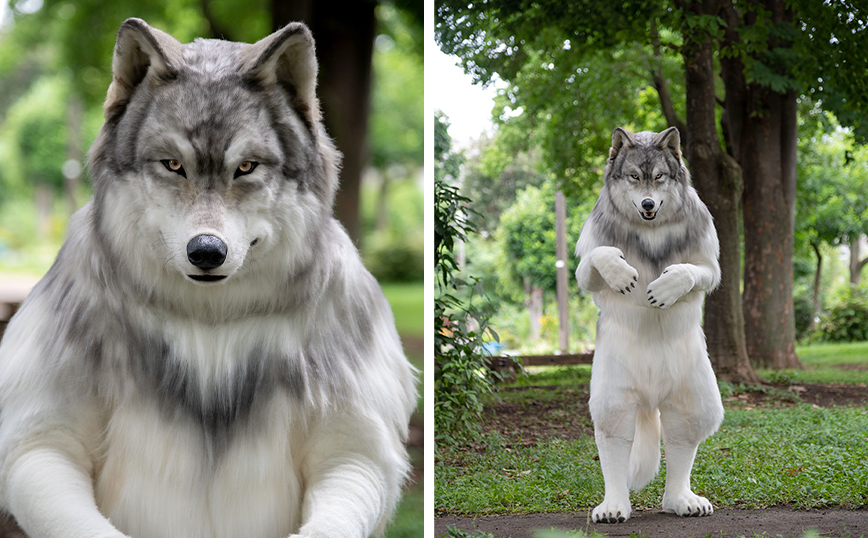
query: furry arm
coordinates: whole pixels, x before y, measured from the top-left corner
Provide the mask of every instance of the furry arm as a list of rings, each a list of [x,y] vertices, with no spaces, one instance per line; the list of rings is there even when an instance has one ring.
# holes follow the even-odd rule
[[[96,505],[91,477],[87,471],[78,464],[73,456],[59,449],[46,446],[32,449],[24,453],[13,463],[8,475],[7,495],[10,500],[10,508],[20,526],[30,538],[126,538],[99,511]]]
[[[633,290],[638,279],[638,272],[626,262],[621,250],[615,247],[605,246],[595,247],[587,256],[582,256],[576,272],[577,283],[580,288],[590,292],[597,292],[608,286],[614,291],[624,294],[629,293]]]
[[[385,430],[387,426],[379,421],[357,417],[347,417],[342,420],[332,420],[320,426],[310,436],[308,450],[303,467],[305,490],[303,506],[303,523],[299,533],[289,538],[364,538],[381,531],[399,496],[407,465],[403,457],[403,447],[396,447]]]
[[[662,308],[668,308],[684,295],[693,291],[702,292],[708,292],[712,290],[718,285],[720,278],[719,266],[715,263],[701,263],[695,264],[684,263],[669,265],[659,277],[648,285],[647,295],[650,306]]]

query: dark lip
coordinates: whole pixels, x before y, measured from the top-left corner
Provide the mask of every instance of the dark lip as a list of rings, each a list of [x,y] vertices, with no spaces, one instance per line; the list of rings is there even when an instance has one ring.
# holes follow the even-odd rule
[[[662,207],[664,201],[661,200],[660,204],[657,209],[657,211],[647,212],[639,210],[640,215],[644,221],[651,221],[655,219],[657,214]],[[638,208],[634,202],[634,207]]]
[[[186,275],[191,279],[200,282],[216,282],[225,279],[227,275]]]

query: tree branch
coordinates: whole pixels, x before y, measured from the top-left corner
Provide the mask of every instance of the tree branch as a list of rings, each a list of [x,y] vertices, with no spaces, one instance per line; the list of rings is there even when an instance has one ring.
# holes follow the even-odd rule
[[[656,60],[656,65],[651,74],[652,81],[659,97],[662,111],[668,125],[677,127],[682,136],[682,140],[689,140],[687,129],[685,122],[678,117],[675,111],[668,85],[668,81],[663,74],[662,65],[662,61],[661,44],[655,21],[651,20],[651,27],[652,43]]]

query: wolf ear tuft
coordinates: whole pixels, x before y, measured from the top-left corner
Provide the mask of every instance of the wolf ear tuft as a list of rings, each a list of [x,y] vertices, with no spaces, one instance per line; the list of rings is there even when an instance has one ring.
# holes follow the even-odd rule
[[[616,127],[612,136],[612,146],[609,153],[609,161],[613,161],[624,145],[628,147],[633,147],[635,144],[634,134],[620,127]]]
[[[682,157],[680,146],[680,134],[677,128],[673,126],[656,135],[654,139],[654,145],[662,149],[669,149],[678,160],[681,161]]]
[[[139,84],[143,82],[147,76],[169,79],[175,77],[182,62],[183,55],[181,43],[166,33],[151,27],[141,19],[131,18],[125,21],[119,29],[114,50],[112,65],[113,80],[108,90],[104,108],[105,118],[109,119],[122,111]]]
[[[312,126],[319,122],[320,118],[319,104],[315,93],[318,68],[313,37],[309,29],[302,22],[291,23],[247,48],[241,55],[241,69],[242,75],[260,85],[267,86],[278,84],[289,93],[292,105],[303,117]]]

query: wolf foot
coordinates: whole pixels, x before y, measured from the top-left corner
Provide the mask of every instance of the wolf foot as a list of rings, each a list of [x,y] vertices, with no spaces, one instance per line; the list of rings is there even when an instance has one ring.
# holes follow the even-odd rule
[[[622,523],[628,520],[631,514],[631,508],[629,503],[617,502],[609,502],[604,499],[603,503],[596,507],[592,513],[592,521],[595,523]]]
[[[713,512],[713,506],[706,498],[697,495],[689,491],[683,493],[670,498],[664,494],[663,508],[666,513],[674,513],[680,516],[689,516],[694,517],[711,515]]]
[[[635,289],[635,285],[638,280],[638,274],[637,270],[627,263],[620,249],[613,247],[597,247],[592,252],[592,262],[594,266],[611,289],[624,295],[631,292]]]
[[[679,265],[673,265],[666,268],[660,276],[648,285],[647,294],[649,305],[655,307],[666,309],[670,307],[680,298],[692,290],[695,284],[695,278],[692,272],[688,269]]]

